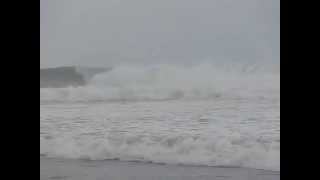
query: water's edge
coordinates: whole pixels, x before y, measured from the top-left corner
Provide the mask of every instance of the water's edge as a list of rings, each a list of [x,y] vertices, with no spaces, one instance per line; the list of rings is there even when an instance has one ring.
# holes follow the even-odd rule
[[[75,179],[79,180],[91,178],[92,179],[135,179],[146,180],[151,178],[156,179],[184,179],[188,180],[205,179],[215,180],[216,179],[226,178],[230,180],[254,180],[262,178],[266,180],[275,180],[280,179],[280,172],[276,171],[262,170],[249,168],[231,167],[218,167],[183,165],[175,165],[159,164],[139,162],[129,162],[113,160],[95,161],[48,158],[40,157],[40,179],[44,180],[47,179]]]

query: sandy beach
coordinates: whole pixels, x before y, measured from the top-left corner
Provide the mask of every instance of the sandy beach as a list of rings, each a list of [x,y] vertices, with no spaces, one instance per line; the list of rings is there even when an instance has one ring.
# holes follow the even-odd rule
[[[75,160],[44,158],[46,157],[40,157],[40,180],[47,180],[61,179],[74,180],[147,180],[218,180],[222,180],[226,179],[231,180],[276,180],[280,179],[280,172],[276,171],[259,170],[257,169],[232,167],[218,167],[179,165],[155,164],[151,163],[129,162],[123,162],[114,160],[98,161]]]

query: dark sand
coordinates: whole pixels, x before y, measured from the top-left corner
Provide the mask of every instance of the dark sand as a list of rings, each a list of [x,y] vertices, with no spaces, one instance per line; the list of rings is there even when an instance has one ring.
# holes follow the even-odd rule
[[[131,162],[124,162],[108,160],[104,161],[69,160],[63,159],[53,159],[40,157],[40,180],[59,180],[63,179],[68,180],[172,180],[246,180],[280,180],[280,172],[261,170],[246,168],[236,168],[197,166],[173,165],[166,165],[149,163]]]

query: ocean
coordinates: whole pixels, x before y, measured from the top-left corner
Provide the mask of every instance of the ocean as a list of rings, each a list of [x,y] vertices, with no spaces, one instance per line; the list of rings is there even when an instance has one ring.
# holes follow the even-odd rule
[[[110,71],[97,74],[88,81],[85,86],[54,88],[40,88],[40,158],[76,161],[80,160],[98,162],[104,161],[129,162],[171,165],[217,167],[237,167],[255,169],[269,170],[280,172],[280,71],[278,66],[266,66],[220,65],[205,64],[194,66],[163,65],[151,66],[123,66],[115,67]]]

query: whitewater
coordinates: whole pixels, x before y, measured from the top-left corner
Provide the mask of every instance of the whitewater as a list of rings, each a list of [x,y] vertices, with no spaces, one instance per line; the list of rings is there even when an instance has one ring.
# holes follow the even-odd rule
[[[241,64],[206,64],[189,66],[171,65],[136,66],[118,66],[107,72],[97,74],[89,80],[85,86],[58,88],[40,88],[40,156],[55,158],[73,159],[134,161],[155,163],[218,166],[245,167],[280,171],[280,72],[278,66],[245,65]]]

